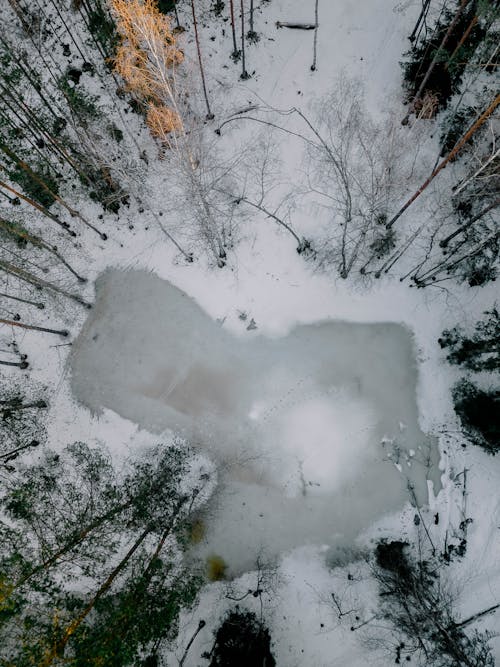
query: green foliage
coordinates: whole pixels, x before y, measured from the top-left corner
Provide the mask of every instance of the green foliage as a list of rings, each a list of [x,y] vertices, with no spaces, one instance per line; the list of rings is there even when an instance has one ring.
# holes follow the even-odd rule
[[[482,286],[488,283],[496,280],[498,274],[498,270],[496,266],[496,256],[493,262],[492,261],[489,253],[483,253],[478,257],[477,255],[472,258],[466,263],[467,271],[464,277],[471,287]],[[499,251],[495,251],[495,255],[497,255]]]
[[[485,317],[476,323],[474,331],[469,337],[460,326],[444,331],[438,342],[441,348],[448,349],[447,360],[453,364],[462,365],[469,370],[478,371],[492,371],[500,369],[500,315],[495,307],[491,310],[484,313]]]
[[[114,124],[115,123],[110,123],[108,126],[108,131],[110,135],[113,139],[119,143],[123,140],[123,131]]]
[[[16,61],[12,53],[3,48],[0,54],[0,77],[7,87],[13,86],[18,86],[22,79],[22,72],[16,65]]]
[[[132,577],[122,583],[120,590],[106,597],[97,604],[92,622],[80,627],[73,639],[71,667],[86,667],[90,664],[102,664],[108,667],[123,667],[137,664],[139,648],[144,650],[149,644],[165,639],[172,639],[177,631],[177,621],[181,609],[190,606],[195,598],[200,586],[200,581],[187,571],[178,572],[176,577],[172,576],[172,568],[161,559],[157,559],[152,569],[138,577]]]
[[[273,667],[277,664],[270,650],[271,639],[268,629],[259,621],[254,613],[241,611],[236,606],[236,610],[229,612],[216,634],[215,643],[211,655],[210,667],[255,667],[259,665],[266,665],[266,667]]]
[[[58,85],[59,89],[63,94],[70,109],[81,118],[82,116],[94,119],[100,117],[101,113],[97,106],[98,97],[90,95],[82,90],[78,85],[73,82],[67,73],[58,79]]]
[[[225,3],[221,0],[211,0],[211,6],[210,8],[212,12],[213,12],[215,16],[221,16],[225,6]]]
[[[481,447],[491,454],[495,454],[500,451],[500,390],[482,390],[468,380],[462,380],[454,387],[453,394],[455,410],[460,419],[462,426],[472,443]]]
[[[89,31],[100,45],[106,54],[111,55],[114,51],[118,43],[118,37],[115,24],[106,8],[101,4],[100,0],[92,3],[92,8],[88,15],[88,27]]]
[[[466,46],[460,48],[454,53],[456,48],[474,16],[475,8],[473,3],[461,13],[457,22],[450,34],[444,48],[439,48],[442,41],[449,28],[459,4],[445,10],[432,30],[421,40],[417,43],[404,55],[405,59],[401,64],[403,71],[404,86],[409,100],[413,99],[423,80],[434,58],[437,60],[421,94],[422,98],[427,92],[437,94],[440,106],[444,107],[452,95],[458,91],[467,62],[474,54],[478,46],[484,38],[486,33],[481,24],[477,23],[472,29],[466,41]]]
[[[51,192],[49,192],[27,171],[23,169],[18,165],[14,165],[8,172],[10,179],[19,185],[25,194],[46,208],[50,208],[55,200],[51,193],[59,195],[59,186],[57,180],[46,165],[38,163],[30,167],[34,174],[48,187]]]
[[[472,251],[468,257],[458,265],[456,273],[461,280],[466,281],[471,287],[478,286],[482,286],[489,282],[495,281],[498,274],[498,260],[500,252],[500,237],[491,238],[486,245],[484,242],[490,232],[487,224],[480,224],[478,223],[474,225],[464,234],[466,242],[465,248],[469,247]]]
[[[176,0],[158,0],[158,8],[161,13],[166,14],[167,14],[173,11],[176,3]]]
[[[396,234],[393,228],[390,228],[377,235],[373,241],[369,245],[371,251],[379,258],[380,258],[386,255],[394,249],[396,245]],[[385,220],[380,223],[384,225]]]
[[[99,450],[89,448],[86,444],[78,442],[68,446],[62,454],[46,451],[40,462],[23,469],[11,483],[8,492],[2,503],[3,508],[7,515],[25,535],[33,537],[41,553],[52,554],[73,543],[77,552],[73,554],[78,561],[79,568],[85,571],[95,566],[97,561],[104,562],[116,544],[105,527],[113,517],[113,509],[122,502],[121,496],[109,458]],[[82,532],[93,527],[85,537],[86,551],[81,553],[77,550]],[[64,498],[64,511],[59,505]],[[44,526],[43,533],[38,530],[40,525]]]
[[[85,175],[89,181],[83,181],[86,186],[91,188],[89,192],[89,196],[92,200],[100,203],[105,210],[118,214],[120,205],[124,195],[122,191],[112,178],[108,170],[104,167],[100,170],[86,160],[85,169]]]
[[[141,654],[149,645],[172,637],[180,610],[193,602],[202,580],[187,572],[173,556],[176,530],[184,530],[200,488],[193,484],[188,492],[181,491],[189,465],[189,452],[185,446],[158,447],[145,458],[131,463],[127,474],[117,475],[107,454],[98,448],[91,448],[83,443],[73,443],[59,454],[47,451],[38,462],[21,470],[8,484],[0,504],[6,519],[0,523],[0,665],[22,667],[41,663],[47,655],[53,655],[48,665],[55,665],[64,651],[64,664],[73,667],[95,666],[123,667],[136,665]]]
[[[171,516],[175,512],[177,507],[185,502],[186,498],[183,494],[179,494],[179,488],[181,481],[187,470],[188,462],[185,449],[181,447],[171,447],[151,454],[148,460],[138,462],[134,465],[133,472],[125,479],[124,486],[126,495],[135,499],[128,519],[130,527],[141,527],[147,523],[155,531],[161,531],[165,523],[165,517]]]
[[[476,111],[474,107],[466,106],[447,115],[443,121],[440,142],[443,155],[448,154],[468,129],[476,115]]]
[[[7,221],[8,226],[0,226],[0,239],[13,242],[20,248],[26,248],[28,241],[21,235],[30,233],[20,224],[12,220]]]
[[[403,579],[407,579],[410,573],[410,566],[407,553],[408,542],[394,541],[387,542],[386,540],[381,540],[377,545],[375,551],[375,557],[377,565],[381,568],[392,573],[396,574]]]

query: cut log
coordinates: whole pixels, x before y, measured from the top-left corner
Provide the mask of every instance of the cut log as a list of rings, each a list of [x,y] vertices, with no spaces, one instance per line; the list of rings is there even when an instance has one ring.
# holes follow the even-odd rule
[[[278,29],[283,27],[292,29],[307,30],[313,30],[316,28],[316,24],[296,23],[287,22],[283,22],[277,21],[276,26]]]

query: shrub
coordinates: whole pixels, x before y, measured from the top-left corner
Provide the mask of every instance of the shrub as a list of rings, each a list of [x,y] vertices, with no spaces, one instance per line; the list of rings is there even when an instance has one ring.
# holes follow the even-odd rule
[[[375,555],[374,576],[379,586],[380,614],[385,626],[390,625],[388,644],[397,664],[417,658],[416,662],[427,667],[493,667],[494,662],[488,643],[489,635],[485,633],[466,633],[465,628],[468,622],[459,620],[449,585],[442,575],[443,563],[438,557],[432,556],[426,561],[422,554],[418,560],[414,557],[409,544],[401,541],[382,541],[376,546]]]
[[[36,180],[26,171],[17,165],[8,172],[10,179],[18,184],[27,196],[36,201],[46,208],[49,208],[55,201],[53,195],[49,192]],[[57,181],[45,165],[34,165],[31,169],[38,178],[43,181],[49,190],[56,195],[59,193],[59,187]]]
[[[72,111],[80,116],[86,116],[90,118],[96,118],[100,116],[100,112],[96,106],[97,96],[92,96],[85,92],[79,89],[78,85],[75,84],[70,74],[71,70],[68,70],[58,81],[58,87],[63,94],[69,107]]]
[[[451,8],[444,11],[441,18],[427,37],[416,44],[404,55],[406,59],[402,64],[404,84],[409,100],[413,99],[427,72],[432,61],[436,58],[435,65],[422,92],[421,97],[426,93],[432,93],[437,95],[440,107],[444,107],[452,95],[458,90],[466,64],[486,35],[484,29],[478,22],[473,28],[468,36],[466,50],[462,47],[454,54],[455,50],[474,15],[475,10],[473,2],[471,6],[462,12],[448,39],[445,47],[440,51],[439,46],[448,30],[455,14],[458,4]]]
[[[490,311],[486,311],[483,318],[475,324],[474,333],[467,337],[462,328],[458,326],[452,329],[443,331],[442,336],[437,340],[442,349],[448,349],[447,359],[451,364],[462,365],[466,368],[475,371],[492,371],[500,369],[500,315],[495,307]]]
[[[276,663],[270,649],[270,635],[268,631],[252,612],[244,612],[237,609],[229,613],[218,630],[211,656],[210,667],[256,667],[262,665],[269,667],[274,667]]]
[[[454,387],[453,395],[455,410],[460,419],[463,428],[473,444],[480,446],[489,453],[494,454],[500,451],[500,390],[482,390],[468,380],[463,380]]]

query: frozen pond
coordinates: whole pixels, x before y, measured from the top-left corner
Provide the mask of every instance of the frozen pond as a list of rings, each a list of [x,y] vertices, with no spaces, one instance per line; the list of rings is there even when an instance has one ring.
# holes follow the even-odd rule
[[[249,331],[239,338],[227,332],[182,291],[145,271],[107,271],[97,282],[97,301],[74,347],[72,358],[72,385],[75,396],[95,413],[106,407],[154,432],[175,429],[222,464],[220,487],[205,518],[205,536],[195,549],[202,555],[218,554],[228,563],[230,573],[252,568],[259,552],[271,557],[302,544],[348,544],[375,519],[401,508],[408,499],[407,482],[413,484],[419,503],[427,500],[427,479],[433,480],[435,492],[440,488],[437,443],[419,430],[416,400],[416,368],[411,333],[404,327],[394,323],[365,324],[331,321],[296,328],[284,338],[270,339]]]

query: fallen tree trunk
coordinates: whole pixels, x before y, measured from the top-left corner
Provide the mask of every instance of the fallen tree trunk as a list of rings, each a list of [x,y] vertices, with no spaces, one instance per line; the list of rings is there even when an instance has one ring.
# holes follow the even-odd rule
[[[313,30],[317,27],[316,24],[296,23],[287,22],[283,22],[277,21],[276,26],[278,29],[283,27],[291,29],[308,30]]]

